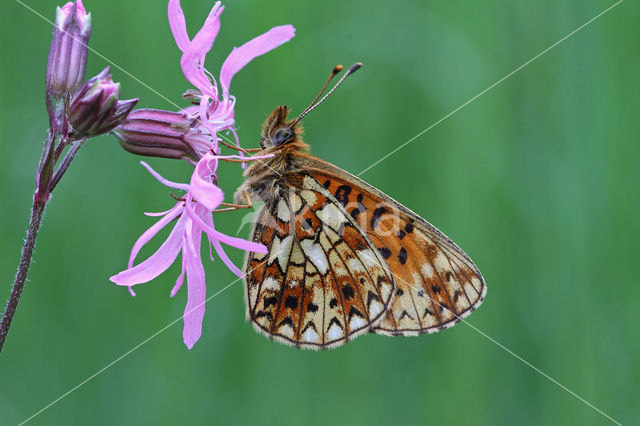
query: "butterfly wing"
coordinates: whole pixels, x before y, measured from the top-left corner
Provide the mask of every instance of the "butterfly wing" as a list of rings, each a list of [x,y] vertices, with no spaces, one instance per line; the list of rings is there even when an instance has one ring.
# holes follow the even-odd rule
[[[257,217],[252,236],[253,240],[268,246],[268,254],[249,253],[245,262],[245,293],[247,305],[247,317],[258,331],[276,340],[303,348],[324,349],[340,345],[362,334],[370,331],[384,319],[394,293],[393,279],[389,267],[372,242],[361,230],[339,201],[311,177],[297,174],[291,176],[289,190],[273,202],[265,204]]]
[[[436,332],[452,326],[475,310],[483,301],[486,294],[486,287],[483,277],[474,263],[458,246],[435,227],[385,194],[354,176],[328,163],[310,156],[305,156],[304,169],[328,190],[354,219],[385,259],[392,273],[396,287],[395,296],[383,320],[375,326],[374,332],[389,335],[413,335]]]

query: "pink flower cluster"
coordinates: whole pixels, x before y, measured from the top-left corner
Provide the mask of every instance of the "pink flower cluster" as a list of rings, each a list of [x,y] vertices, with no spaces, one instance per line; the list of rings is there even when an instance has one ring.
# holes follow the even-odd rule
[[[168,211],[154,215],[163,217],[143,234],[133,246],[127,269],[110,278],[114,283],[127,287],[134,296],[132,286],[152,280],[163,272],[182,254],[182,270],[171,292],[173,297],[182,286],[186,274],[188,295],[184,315],[183,341],[190,350],[200,337],[205,310],[206,292],[205,274],[201,257],[202,232],[206,234],[209,243],[226,266],[239,277],[243,276],[241,270],[233,264],[223,249],[222,244],[248,251],[266,253],[266,246],[226,235],[215,229],[212,213],[223,201],[223,191],[216,185],[218,160],[225,158],[242,158],[242,154],[221,157],[218,146],[218,132],[231,131],[239,147],[238,137],[234,129],[235,124],[234,113],[235,99],[229,92],[230,83],[234,75],[253,59],[285,43],[295,35],[295,29],[290,25],[278,26],[233,50],[223,63],[220,74],[221,94],[214,77],[204,67],[205,57],[211,48],[220,28],[220,18],[223,8],[219,1],[215,4],[200,31],[191,40],[188,35],[184,16],[179,0],[170,0],[168,8],[169,23],[178,48],[182,51],[181,65],[185,78],[201,92],[199,104],[181,111],[194,117],[192,131],[199,135],[205,135],[209,145],[207,150],[199,143],[198,160],[189,184],[171,182],[162,177],[147,165],[143,163],[153,176],[166,186],[187,192],[180,201]],[[141,248],[163,228],[175,220],[175,224],[169,236],[155,253],[143,262],[134,266],[134,261]]]

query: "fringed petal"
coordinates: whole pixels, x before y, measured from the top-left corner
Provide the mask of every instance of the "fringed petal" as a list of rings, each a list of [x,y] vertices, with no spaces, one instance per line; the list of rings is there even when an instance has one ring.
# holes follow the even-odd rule
[[[226,59],[221,69],[220,82],[224,96],[228,96],[230,83],[233,76],[252,60],[257,57],[262,55],[277,47],[293,38],[295,34],[295,28],[290,25],[282,25],[274,28],[242,45],[238,48],[234,48],[230,55]]]
[[[187,238],[190,242],[185,242],[183,252],[185,259],[188,292],[186,305],[183,318],[184,323],[183,334],[183,340],[186,346],[191,349],[201,336],[203,319],[205,312],[206,290],[205,274],[201,259],[200,253],[201,233],[196,232]]]
[[[129,286],[147,282],[155,278],[167,269],[174,261],[181,249],[186,219],[184,215],[178,221],[167,239],[155,253],[145,261],[114,276],[110,277],[111,281],[118,285]]]

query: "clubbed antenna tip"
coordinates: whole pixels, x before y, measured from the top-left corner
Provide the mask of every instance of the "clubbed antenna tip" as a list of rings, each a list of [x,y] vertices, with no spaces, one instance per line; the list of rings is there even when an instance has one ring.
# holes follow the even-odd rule
[[[358,62],[353,64],[328,93],[318,101],[320,97],[324,92],[330,81],[340,72],[345,68],[341,64],[334,67],[328,79],[325,83],[323,87],[320,92],[307,108],[296,118],[292,124],[292,126],[296,124],[308,113],[315,108],[325,100],[347,77],[352,74],[356,71],[362,66],[362,62]]]
[[[357,62],[350,67],[347,72],[347,75],[353,74],[356,71],[363,65],[361,62]]]

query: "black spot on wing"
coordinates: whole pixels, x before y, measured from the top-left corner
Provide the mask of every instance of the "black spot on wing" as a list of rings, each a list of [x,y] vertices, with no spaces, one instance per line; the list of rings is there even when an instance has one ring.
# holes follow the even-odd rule
[[[388,211],[385,207],[379,207],[374,210],[374,211],[371,218],[370,225],[371,229],[375,229],[382,215]]]
[[[390,249],[386,247],[381,247],[383,248],[379,248],[379,249],[380,254],[385,258],[383,259],[388,259],[391,255],[391,253]]]
[[[275,306],[278,300],[276,296],[271,296],[269,297],[265,297],[264,302],[264,307],[267,308],[272,305]]]
[[[356,218],[359,214],[365,212],[366,208],[362,202],[363,200],[363,196],[360,192],[357,197],[357,207],[354,208],[350,213],[353,218]]]
[[[262,311],[258,311],[255,316],[256,318],[267,317],[270,322],[273,321],[273,316],[271,313],[271,312]]]
[[[285,301],[285,307],[286,307],[290,309],[296,309],[298,306],[298,298],[294,296],[290,295],[288,295]]]
[[[305,326],[302,331],[301,334],[305,334],[304,333],[307,329],[311,328],[315,331],[317,332],[316,326],[315,325],[313,321],[309,321]]]
[[[342,287],[342,291],[346,301],[354,297],[355,293],[353,289],[350,284],[346,284]]]
[[[405,248],[403,247],[402,247],[398,255],[398,259],[400,263],[404,265],[406,263],[407,257],[407,252]]]
[[[293,321],[291,317],[288,316],[282,320],[279,324],[278,327],[280,327],[284,325],[288,325],[289,326],[294,330],[295,330],[295,327]]]
[[[312,313],[314,313],[318,311],[318,305],[314,304],[313,302],[309,302],[307,306],[307,310]]]
[[[336,307],[337,305],[337,300],[336,298],[332,298],[330,301],[329,305],[332,309]]]
[[[335,317],[332,317],[330,321],[327,328],[328,329],[334,324],[335,324],[341,328],[341,329],[345,329],[344,328],[341,322]]]
[[[345,185],[341,185],[336,189],[335,193],[335,197],[345,208],[348,203],[349,202],[348,197],[352,189],[350,186]]]
[[[369,308],[373,300],[380,301],[380,297],[371,291],[368,291],[367,298],[367,307]]]
[[[353,306],[351,306],[348,316],[348,317],[350,321],[353,316],[357,316],[361,318],[364,318],[364,316],[358,309]]]

